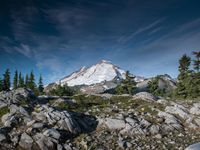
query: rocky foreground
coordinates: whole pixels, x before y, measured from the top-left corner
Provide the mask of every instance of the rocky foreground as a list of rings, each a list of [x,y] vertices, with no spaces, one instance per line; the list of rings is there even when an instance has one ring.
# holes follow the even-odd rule
[[[14,149],[23,150],[65,150],[92,149],[104,150],[111,149],[135,149],[140,150],[145,149],[177,149],[181,150],[186,148],[191,150],[196,148],[200,150],[200,144],[196,142],[200,141],[200,103],[194,102],[173,101],[158,99],[146,92],[139,93],[133,96],[127,95],[119,95],[117,96],[105,94],[93,95],[80,95],[69,98],[47,97],[35,97],[33,93],[26,89],[19,89],[8,92],[0,92],[0,115],[1,119],[0,126],[0,150]],[[195,145],[190,145],[196,143]]]

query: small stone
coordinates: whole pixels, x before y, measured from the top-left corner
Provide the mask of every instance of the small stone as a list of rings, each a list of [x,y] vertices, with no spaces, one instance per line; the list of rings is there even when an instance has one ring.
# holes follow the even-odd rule
[[[60,134],[57,130],[52,128],[53,129],[47,129],[46,132],[45,130],[43,134],[46,136],[51,137],[55,139],[59,139],[60,138]]]
[[[93,139],[89,136],[87,136],[86,139],[88,142],[91,142],[92,140]]]
[[[19,144],[21,147],[27,150],[31,150],[32,148],[33,143],[33,139],[26,133],[23,133],[21,136],[21,138]]]
[[[64,144],[64,146],[65,150],[72,150],[72,149],[68,144]]]
[[[63,146],[59,144],[57,144],[57,150],[63,150]]]
[[[131,146],[133,145],[129,142],[126,142],[126,146],[129,148],[133,147]]]
[[[31,126],[34,128],[38,129],[42,129],[44,125],[43,123],[35,123]]]
[[[109,129],[114,130],[119,130],[125,128],[125,121],[123,120],[118,119],[106,118],[105,121],[106,127],[107,125]]]
[[[29,126],[32,126],[35,122],[35,120],[32,120],[26,123],[28,124],[25,125]]]
[[[161,134],[157,134],[156,133],[155,138],[160,139],[162,138],[162,135]]]
[[[121,147],[123,149],[127,148],[126,147],[126,142],[121,140],[119,140],[118,143],[119,147]]]
[[[0,142],[4,141],[6,139],[5,135],[1,134],[0,135]]]

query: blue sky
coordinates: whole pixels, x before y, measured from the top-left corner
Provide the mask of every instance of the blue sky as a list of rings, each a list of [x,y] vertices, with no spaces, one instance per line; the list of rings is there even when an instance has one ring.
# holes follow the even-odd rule
[[[0,74],[2,74],[6,68],[10,68],[12,73],[16,69],[26,73],[33,70],[37,77],[40,73],[43,75],[45,84],[52,82],[67,75],[83,66],[89,66],[103,59],[108,60],[125,70],[130,70],[133,74],[149,77],[154,75],[167,73],[173,77],[176,77],[178,73],[178,60],[183,53],[190,55],[192,51],[199,50],[200,46],[200,3],[196,0],[170,0],[166,1],[156,0],[64,0],[19,0],[15,1],[11,0],[0,0]]]

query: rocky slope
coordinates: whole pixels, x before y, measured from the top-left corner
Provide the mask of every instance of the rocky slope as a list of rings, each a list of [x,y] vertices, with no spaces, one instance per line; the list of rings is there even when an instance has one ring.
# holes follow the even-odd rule
[[[163,74],[165,75],[160,75],[156,76],[158,77],[158,83],[159,89],[165,89],[167,92],[172,90],[176,88],[176,81],[171,77],[167,74]],[[137,83],[138,90],[141,91],[145,91],[147,90],[148,82],[153,80],[156,78],[154,77],[150,78],[148,78],[143,80],[143,81]]]
[[[47,104],[40,104],[40,102],[30,91],[23,89],[19,89],[9,92],[0,92],[1,116],[0,139],[0,149],[4,150],[9,149],[25,149],[29,150],[33,149],[35,150],[42,149],[40,150],[66,149],[68,150],[70,147],[66,141],[76,136],[81,133],[86,133],[94,129],[97,123],[94,117],[87,115],[82,114],[68,111],[69,110],[59,110]]]
[[[152,95],[146,92],[137,93],[135,96],[127,95],[113,95],[109,94],[87,95],[77,95],[70,98],[48,97],[35,97],[31,91],[24,89],[19,89],[8,92],[0,92],[0,116],[1,120],[0,127],[0,149],[4,150],[8,149],[47,150],[57,150],[96,149],[125,149],[129,150],[136,149],[140,150],[143,149],[177,149],[181,150],[186,148],[191,149],[192,146],[188,147],[189,145],[200,141],[200,133],[198,132],[200,128],[200,103],[196,102],[170,101],[162,99],[158,99]]]

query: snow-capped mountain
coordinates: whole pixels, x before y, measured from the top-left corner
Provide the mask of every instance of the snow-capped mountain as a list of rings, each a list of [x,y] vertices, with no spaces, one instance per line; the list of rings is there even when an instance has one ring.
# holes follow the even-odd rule
[[[77,71],[55,83],[59,84],[64,85],[66,84],[70,86],[81,85],[89,85],[103,82],[104,81],[110,81],[114,79],[125,79],[125,71],[114,65],[111,62],[103,60],[98,63],[97,64],[90,67],[89,68],[83,67],[78,71]]]

